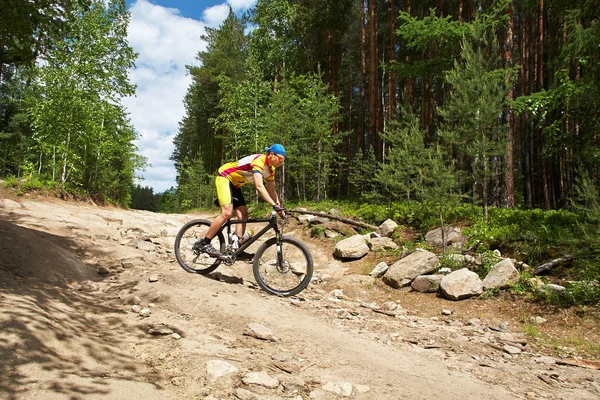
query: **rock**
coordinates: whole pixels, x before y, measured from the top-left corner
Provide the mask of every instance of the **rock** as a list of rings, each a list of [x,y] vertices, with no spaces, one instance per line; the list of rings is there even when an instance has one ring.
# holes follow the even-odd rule
[[[441,293],[447,298],[451,300],[459,300],[479,295],[483,292],[483,286],[482,282],[477,274],[465,268],[463,268],[443,277],[440,286]]]
[[[369,252],[369,248],[363,236],[358,234],[343,240],[339,242],[335,245],[334,251],[334,255],[341,258],[352,259],[358,259],[364,256]]]
[[[439,261],[436,255],[428,251],[420,249],[401,259],[392,265],[383,277],[383,281],[390,286],[394,288],[400,288],[407,285],[419,275],[426,275],[439,267]]]
[[[317,217],[313,215],[303,214],[298,217],[299,222],[304,223],[308,223],[310,222]]]
[[[387,237],[380,237],[378,238],[373,238],[368,240],[368,245],[371,251],[377,251],[394,250],[400,247],[391,239]]]
[[[181,386],[185,381],[184,377],[173,377],[171,380],[171,384],[174,386]]]
[[[330,292],[330,296],[334,298],[341,299],[345,297],[343,291],[340,289],[334,289],[334,290]]]
[[[237,398],[241,400],[259,400],[259,396],[247,390],[241,388],[237,388],[235,392],[236,399]]]
[[[352,393],[353,385],[348,382],[328,382],[321,388],[325,391],[333,393],[342,397],[351,397]]]
[[[554,284],[545,284],[547,285],[543,286],[543,289],[553,292],[562,292],[566,290],[566,288],[562,286]]]
[[[111,273],[110,268],[109,268],[105,266],[99,266],[97,270],[99,275],[103,276],[107,276]]]
[[[382,263],[377,264],[374,268],[369,274],[369,276],[375,277],[379,277],[385,274],[389,267],[385,262],[380,262]]]
[[[411,284],[411,288],[415,291],[423,293],[434,293],[438,291],[443,277],[443,275],[420,275],[414,279],[414,280]]]
[[[231,364],[227,362],[220,360],[210,360],[206,362],[207,370],[207,377],[209,381],[213,382],[226,375],[238,372],[238,368]]]
[[[443,314],[441,315],[445,315],[448,316],[452,314],[452,311],[447,309],[443,309],[441,313]]]
[[[279,380],[269,375],[266,372],[262,371],[260,372],[249,372],[242,378],[242,382],[247,385],[256,385],[264,387],[271,389],[276,389],[279,385]]]
[[[502,346],[502,349],[508,354],[514,355],[519,354],[522,352],[521,349],[517,348],[517,347],[505,344],[505,345]]]
[[[159,280],[158,275],[157,275],[154,274],[149,277],[149,282],[157,282]]]
[[[461,228],[449,227],[444,227],[444,238],[447,245],[451,245],[454,247],[462,247],[466,242],[466,238],[462,234]],[[443,244],[442,239],[442,228],[437,228],[428,232],[425,237],[425,241],[441,248]]]
[[[258,339],[270,341],[276,341],[274,337],[273,332],[269,329],[259,324],[255,323],[249,323],[244,334],[245,335],[250,336]]]
[[[530,322],[534,324],[542,324],[547,322],[548,321],[544,318],[539,316],[534,316],[536,317],[530,317]]]
[[[378,232],[381,236],[388,237],[391,235],[398,226],[397,223],[392,220],[388,219],[382,223],[379,227]]]
[[[451,273],[452,271],[452,269],[447,267],[443,267],[445,268],[440,268],[437,272],[438,275],[447,275]]]
[[[148,331],[149,334],[156,335],[171,335],[175,332],[172,329],[166,326],[162,326],[158,325],[160,326],[155,326],[150,328]]]
[[[335,239],[333,238],[339,237],[340,234],[334,230],[327,228],[326,228],[324,232],[325,237],[331,239]]]
[[[485,289],[503,289],[511,286],[517,283],[519,279],[519,273],[511,259],[503,259],[503,260],[494,265],[483,280],[483,285]]]
[[[0,199],[0,208],[7,209],[20,209],[22,208],[21,204],[9,199]]]
[[[144,308],[137,314],[141,317],[146,318],[150,316],[151,314],[151,310],[148,308]]]
[[[155,250],[155,246],[150,242],[142,241],[140,241],[136,243],[135,247],[140,250],[148,252],[154,252]]]

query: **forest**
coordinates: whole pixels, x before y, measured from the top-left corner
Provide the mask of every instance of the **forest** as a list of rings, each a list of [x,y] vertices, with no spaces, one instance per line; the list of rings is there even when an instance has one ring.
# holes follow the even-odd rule
[[[597,198],[600,64],[600,3],[592,1],[545,0],[537,1],[509,1],[313,0],[260,0],[251,14],[239,18],[232,13],[218,29],[208,29],[204,38],[209,46],[197,55],[198,65],[188,66],[193,81],[185,98],[186,114],[181,122],[172,157],[178,172],[177,200],[195,208],[213,202],[212,177],[221,163],[254,153],[277,141],[285,145],[289,155],[279,179],[279,188],[287,200],[348,199],[378,201],[457,201],[480,205],[486,213],[487,207],[565,209],[577,202]]]
[[[600,3],[587,0],[496,1],[326,0],[260,0],[252,11],[240,17],[231,12],[219,28],[208,28],[202,39],[209,45],[188,68],[193,81],[184,100],[186,113],[180,125],[172,158],[178,174],[177,185],[166,194],[179,209],[210,205],[215,195],[211,180],[221,163],[256,152],[277,141],[288,148],[289,157],[278,178],[282,198],[290,200],[352,199],[362,201],[459,201],[489,207],[536,209],[567,209],[577,202],[597,200],[600,62]],[[136,92],[127,75],[136,57],[126,40],[129,17],[124,1],[74,0],[3,0],[0,40],[0,176],[50,182],[62,188],[126,204],[130,203],[136,169],[142,168],[145,160],[135,153],[136,132],[119,100]]]
[[[0,178],[4,178],[7,185],[18,185],[21,191],[44,189],[55,190],[63,195],[68,194],[129,205],[136,169],[144,167],[145,160],[137,154],[134,143],[136,133],[121,102],[122,98],[135,94],[135,86],[129,82],[128,73],[135,64],[135,54],[126,41],[129,16],[124,1],[82,0],[2,0],[0,16]]]

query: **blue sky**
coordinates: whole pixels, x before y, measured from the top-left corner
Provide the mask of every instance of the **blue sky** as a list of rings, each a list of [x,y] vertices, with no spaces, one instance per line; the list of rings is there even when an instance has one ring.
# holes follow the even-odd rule
[[[138,172],[144,179],[139,182],[142,186],[151,186],[156,194],[175,186],[176,171],[169,158],[173,150],[173,138],[185,113],[183,100],[192,79],[186,74],[185,65],[200,65],[195,57],[198,52],[205,49],[206,45],[200,38],[206,26],[217,28],[227,16],[230,6],[238,16],[256,4],[255,0],[127,0],[127,7],[131,14],[128,36],[129,44],[138,55],[135,68],[130,71],[130,80],[138,86],[136,96],[124,99],[123,104],[127,109],[133,125],[140,137],[136,142],[140,154],[146,157],[151,165],[144,171]]]

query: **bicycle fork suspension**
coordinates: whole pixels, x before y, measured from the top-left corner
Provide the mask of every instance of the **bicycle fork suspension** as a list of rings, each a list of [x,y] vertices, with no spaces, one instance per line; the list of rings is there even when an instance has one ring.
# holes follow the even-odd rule
[[[283,268],[284,266],[283,249],[283,245],[282,236],[279,232],[277,235],[276,249],[277,251],[277,267],[279,268]]]

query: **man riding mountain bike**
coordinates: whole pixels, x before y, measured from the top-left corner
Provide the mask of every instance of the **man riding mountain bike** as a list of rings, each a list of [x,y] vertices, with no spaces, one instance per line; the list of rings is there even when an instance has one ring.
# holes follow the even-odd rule
[[[274,181],[276,168],[282,165],[287,155],[285,148],[280,144],[274,144],[265,149],[265,154],[254,154],[223,165],[219,169],[215,182],[217,190],[217,196],[220,209],[220,214],[213,220],[204,238],[197,242],[194,247],[199,251],[216,258],[221,256],[221,252],[210,244],[220,227],[233,216],[234,209],[238,220],[248,220],[248,211],[241,187],[248,183],[253,182],[260,196],[278,212],[283,211],[276,191]],[[236,225],[236,234],[240,240],[244,235],[246,224],[241,223]],[[266,181],[266,186],[262,180]]]

